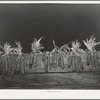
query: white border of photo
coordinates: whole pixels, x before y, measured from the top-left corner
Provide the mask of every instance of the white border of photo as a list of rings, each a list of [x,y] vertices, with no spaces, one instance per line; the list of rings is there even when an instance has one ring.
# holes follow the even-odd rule
[[[54,89],[50,90],[33,90],[35,89],[31,90],[33,89],[29,90],[24,90],[26,89],[22,90],[21,89],[17,90],[19,89],[15,90],[17,89],[11,90],[6,90],[2,89],[4,90],[0,90],[0,99],[100,99],[100,90],[52,90]]]

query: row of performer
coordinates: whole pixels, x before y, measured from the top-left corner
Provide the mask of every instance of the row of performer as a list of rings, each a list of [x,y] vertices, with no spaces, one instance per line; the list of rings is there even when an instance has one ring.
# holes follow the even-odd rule
[[[99,55],[98,57],[99,52],[87,52],[86,54],[82,55],[77,54],[73,52],[72,51],[70,55],[70,52],[67,52],[67,53],[63,51],[62,52],[58,52],[56,49],[55,52],[49,52],[47,51],[43,54],[42,59],[43,63],[44,61],[44,66],[45,72],[48,72],[49,69],[55,68],[59,67],[63,69],[62,70],[66,67],[71,68],[73,72],[79,72],[83,70],[85,70],[83,69],[87,66],[90,66],[91,64],[92,68],[93,69],[98,69],[99,67],[99,63],[100,65],[99,60]],[[35,67],[39,66],[37,65],[36,54],[34,54],[30,57],[29,64],[29,68],[31,69],[33,67],[37,68]],[[82,58],[85,56],[85,59]],[[86,62],[86,66],[85,64]]]
[[[62,69],[62,71],[65,67],[65,61],[66,59],[67,66],[68,68],[72,68],[72,71],[75,72],[79,72],[85,69],[83,58],[86,57],[86,61],[88,66],[91,65],[92,67],[92,69],[99,68],[99,53],[95,48],[96,45],[100,44],[100,42],[96,42],[96,38],[93,36],[91,36],[90,39],[86,39],[86,41],[83,41],[87,49],[85,50],[84,51],[81,47],[81,43],[78,40],[71,42],[70,41],[71,47],[69,47],[69,44],[66,44],[60,47],[56,46],[55,41],[53,41],[54,49],[50,51],[41,52],[41,49],[45,48],[40,44],[40,42],[42,38],[42,36],[39,40],[35,39],[31,45],[31,49],[32,51],[28,60],[28,62],[26,59],[22,50],[23,49],[20,42],[15,42],[17,46],[18,47],[10,47],[12,46],[8,43],[5,43],[4,46],[0,46],[1,49],[2,47],[3,52],[0,52],[0,74],[2,75],[6,74],[7,76],[8,74],[15,75],[17,73],[19,73],[24,74],[27,67],[31,68],[30,69],[34,67],[35,68],[39,67],[38,66],[38,55],[42,56],[42,60],[44,64],[45,73],[46,72],[48,72],[48,69],[59,67],[63,68]]]

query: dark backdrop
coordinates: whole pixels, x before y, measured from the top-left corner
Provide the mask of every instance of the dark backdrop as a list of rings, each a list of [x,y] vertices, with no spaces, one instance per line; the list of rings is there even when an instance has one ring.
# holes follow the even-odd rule
[[[2,45],[7,41],[14,45],[14,40],[19,41],[22,43],[23,47],[23,52],[29,52],[31,51],[30,47],[31,47],[30,43],[32,42],[35,37],[39,39],[41,36],[45,36],[44,37],[41,42],[45,48],[44,50],[52,50],[53,46],[52,42],[53,38],[55,40],[57,45],[60,46],[71,41],[76,40],[74,39],[79,39],[80,42],[87,37],[88,37],[93,34],[94,34],[97,39],[97,41],[100,41],[100,5],[76,5],[72,4],[66,5],[67,4],[62,5],[58,4],[16,4],[9,5],[11,4],[4,4],[6,5],[1,4],[0,7],[0,44]],[[85,47],[82,42],[82,48],[86,49],[85,48]],[[97,46],[97,50],[99,50],[100,46]]]

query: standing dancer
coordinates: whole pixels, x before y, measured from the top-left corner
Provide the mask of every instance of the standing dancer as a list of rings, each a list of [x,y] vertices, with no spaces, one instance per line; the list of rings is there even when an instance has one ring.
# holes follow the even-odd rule
[[[59,68],[60,66],[63,70],[65,65],[64,59],[65,61],[66,57],[66,56],[68,52],[70,49],[66,43],[65,45],[61,46],[59,50],[60,51],[59,54]]]
[[[42,59],[44,62],[44,66],[45,72],[48,72],[48,68],[52,68],[50,66],[50,53],[51,52],[48,51],[44,52]]]
[[[5,46],[0,46],[2,48],[3,52],[1,53],[3,53],[1,57],[1,61],[0,61],[2,68],[1,67],[2,73],[3,74],[10,74],[11,70],[12,65],[11,67],[12,64],[11,63],[10,55],[13,50],[13,49],[10,44],[6,42],[4,45]]]
[[[87,63],[88,67],[91,63],[92,66],[92,69],[98,68],[99,67],[99,63],[98,56],[97,52],[95,48],[96,45],[100,44],[100,42],[96,42],[96,38],[92,35],[89,40],[87,38],[86,41],[83,41],[84,43],[87,48]]]
[[[82,49],[80,49],[81,44],[77,41],[79,40],[74,41],[76,42],[72,42],[72,46],[71,50],[72,50],[70,53],[70,55],[68,59],[68,67],[71,67],[72,65],[72,71],[75,72],[81,72],[79,71],[83,70],[83,65],[82,60],[80,54],[80,53],[84,53],[86,52]]]
[[[17,71],[19,71],[23,76],[25,72],[25,70],[26,63],[22,50],[23,49],[20,43],[21,42],[15,42],[17,46],[15,49],[16,54],[18,55],[16,60],[17,62]]]
[[[31,45],[31,50],[32,50],[29,62],[29,68],[31,69],[33,65],[36,69],[37,65],[37,57],[38,53],[42,53],[41,52],[40,50],[44,48],[40,43],[40,42],[43,37],[42,37],[38,40],[37,41],[36,37]]]
[[[54,49],[51,51],[52,57],[52,62],[53,68],[60,66],[59,65],[59,47],[55,45],[55,41],[53,40]]]

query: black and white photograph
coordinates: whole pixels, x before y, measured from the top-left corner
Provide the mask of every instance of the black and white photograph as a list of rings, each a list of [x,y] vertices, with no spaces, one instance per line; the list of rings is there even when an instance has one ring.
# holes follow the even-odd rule
[[[100,90],[100,4],[49,4],[51,3],[43,4],[24,4],[0,4],[0,89],[33,89],[31,90],[38,89],[59,89],[66,90],[71,89],[78,90],[82,89],[87,90]]]

